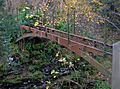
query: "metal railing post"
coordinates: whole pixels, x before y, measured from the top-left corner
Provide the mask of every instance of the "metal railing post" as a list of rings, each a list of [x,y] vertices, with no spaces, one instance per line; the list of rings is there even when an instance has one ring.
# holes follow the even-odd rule
[[[68,45],[70,42],[70,31],[69,24],[70,26],[69,15],[69,6],[68,8],[67,17],[67,21],[68,27],[67,27],[68,39]]]
[[[114,44],[113,45],[113,54],[112,67],[112,89],[120,89],[120,41]]]
[[[75,34],[75,27],[76,29],[75,23],[75,19],[76,17],[75,16],[76,14],[74,9],[74,22],[73,27],[74,25],[73,31],[74,29],[73,33]]]

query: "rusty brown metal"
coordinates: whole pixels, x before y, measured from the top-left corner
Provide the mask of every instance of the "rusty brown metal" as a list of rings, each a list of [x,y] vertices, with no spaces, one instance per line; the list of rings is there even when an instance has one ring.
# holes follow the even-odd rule
[[[28,30],[32,32],[30,33],[26,33],[22,35],[24,36],[22,36],[19,38],[18,38],[16,42],[18,42],[23,39],[30,37],[34,37],[45,38],[57,43],[65,47],[78,55],[82,57],[87,61],[93,66],[97,69],[102,73],[108,77],[110,78],[111,76],[111,71],[108,71],[107,68],[106,68],[101,64],[93,58],[88,54],[89,52],[95,54],[95,55],[99,55],[103,56],[105,52],[103,50],[98,48],[94,46],[95,44],[93,43],[96,43],[100,45],[106,45],[106,47],[107,47],[111,50],[112,50],[112,46],[110,45],[105,44],[102,42],[101,42],[87,38],[71,34],[70,35],[71,37],[69,41],[69,43],[68,45],[67,33],[62,31],[58,31],[58,30],[51,28],[52,29],[48,28],[45,27],[44,29],[42,26],[42,31],[35,28],[30,27],[26,26],[21,26],[21,29]],[[105,53],[108,53],[108,55],[112,56],[111,53],[107,52]],[[89,40],[93,45],[87,43]]]
[[[72,34],[70,34],[70,44],[68,45],[74,45],[78,44],[78,46],[76,46],[80,49],[78,50],[83,50],[84,48],[84,51],[90,52],[95,54],[98,55],[102,55],[102,56],[106,53],[108,55],[112,56],[112,46],[107,44],[105,44],[102,42],[95,40],[89,38],[76,35]],[[55,28],[51,28],[43,27],[43,26],[39,28],[43,29],[41,30],[45,32],[45,34],[51,34],[52,36],[55,35],[53,36],[58,36],[58,37],[60,40],[64,38],[65,39],[66,38],[67,43],[68,41],[67,37],[67,32],[62,31],[54,29]],[[32,31],[33,34],[37,34],[35,33],[39,32],[41,33],[41,31],[35,28],[30,27],[26,26],[21,26],[21,29],[29,30]],[[104,51],[103,45],[104,46],[105,46],[107,50],[108,51]],[[51,40],[55,39],[53,38],[51,39],[49,40]],[[66,42],[65,43],[62,42],[64,45]]]
[[[32,33],[27,33],[23,35],[23,36],[16,40],[18,41],[15,42],[18,42],[23,39],[30,37],[34,37],[45,38],[58,43],[58,44],[62,45],[73,52],[82,57],[87,61],[93,66],[106,76],[109,77],[111,76],[111,71],[108,71],[107,68],[106,68],[98,62],[88,54],[85,52],[84,53],[84,48],[85,46],[75,42],[71,41],[70,40],[70,44],[69,46],[66,38],[58,37],[60,36],[50,34],[50,33],[46,35],[47,34],[43,31],[36,34]]]

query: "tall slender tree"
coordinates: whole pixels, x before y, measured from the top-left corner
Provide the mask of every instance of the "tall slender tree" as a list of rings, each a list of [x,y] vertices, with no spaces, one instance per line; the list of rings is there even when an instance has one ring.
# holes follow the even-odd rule
[[[3,9],[3,5],[4,1],[2,0],[0,0],[0,20],[1,18],[0,25],[0,59],[2,59],[3,55],[3,38],[2,40],[3,37],[2,24],[3,11],[4,7]]]

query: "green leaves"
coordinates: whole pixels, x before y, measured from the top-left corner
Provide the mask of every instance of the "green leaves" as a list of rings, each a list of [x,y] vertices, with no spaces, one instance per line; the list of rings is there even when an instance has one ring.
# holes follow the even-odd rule
[[[56,26],[55,28],[60,30],[65,31],[67,30],[67,23],[63,22],[59,22]]]
[[[43,16],[41,11],[39,10],[35,10],[34,13],[31,13],[31,11],[30,7],[23,7],[18,15],[18,22],[20,25],[24,25],[35,26],[35,27],[39,25],[40,24],[38,20],[41,18],[43,17],[41,16]]]
[[[4,3],[4,0],[0,0],[0,8],[3,7]]]
[[[97,80],[95,84],[95,89],[111,89],[110,85],[106,82],[104,81]]]

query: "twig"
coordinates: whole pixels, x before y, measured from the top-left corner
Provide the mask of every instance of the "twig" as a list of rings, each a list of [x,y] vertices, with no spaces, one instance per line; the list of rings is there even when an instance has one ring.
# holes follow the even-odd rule
[[[120,16],[120,13],[115,12],[111,12],[114,14]]]
[[[73,83],[79,86],[81,88],[79,89],[83,89],[83,87],[77,82],[76,82],[73,80],[65,78],[62,79]]]
[[[107,19],[103,17],[99,16],[98,17],[106,21],[112,25],[119,31],[120,31],[120,27],[119,29],[114,23]]]

